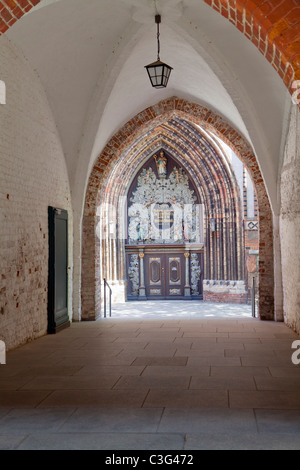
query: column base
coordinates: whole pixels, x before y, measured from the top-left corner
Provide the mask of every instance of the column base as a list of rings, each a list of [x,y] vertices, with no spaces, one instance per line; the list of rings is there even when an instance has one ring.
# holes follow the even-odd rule
[[[187,297],[191,297],[191,288],[186,286],[184,289],[184,296]]]
[[[139,290],[139,300],[144,300],[148,299],[146,297],[146,291],[145,287],[140,287]]]

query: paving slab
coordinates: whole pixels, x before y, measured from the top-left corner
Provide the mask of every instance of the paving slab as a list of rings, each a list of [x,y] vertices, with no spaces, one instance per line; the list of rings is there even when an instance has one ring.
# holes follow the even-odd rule
[[[165,410],[159,426],[159,432],[169,432],[173,429],[175,429],[179,432],[194,433],[202,432],[213,433],[222,433],[226,434],[231,432],[234,433],[257,432],[256,421],[254,413],[252,409],[246,410],[240,410],[208,408],[206,409],[197,409],[193,410],[189,409],[167,409]]]
[[[292,410],[264,410],[260,409],[255,411],[258,429],[259,433],[278,434],[289,434],[295,436],[298,440],[300,451],[300,411]]]
[[[246,433],[232,434],[203,433],[199,434],[187,434],[185,442],[185,450],[272,450],[276,451],[281,450],[299,450],[300,448],[299,438],[292,435],[282,435],[274,436],[274,434],[269,435],[253,434]]]
[[[275,391],[229,391],[229,400],[231,408],[242,408],[265,409],[273,409],[282,410],[286,409],[291,410],[300,410],[300,395],[299,391]]]
[[[113,446],[113,451],[124,450],[151,450],[155,451],[162,450],[172,450],[176,451],[184,449],[185,435],[170,433],[79,433],[61,433],[45,435],[28,435],[16,448],[20,450],[104,450],[111,451]]]
[[[190,379],[190,375],[186,376],[176,376],[174,372],[174,375],[164,376],[166,375],[134,376],[127,376],[121,377],[119,381],[114,385],[114,390],[148,390],[152,389],[167,390],[171,387],[173,390],[176,389],[183,390],[189,388]],[[166,392],[162,392],[163,396]]]
[[[104,408],[91,408],[87,409],[78,409],[68,418],[60,428],[60,432],[77,432],[81,433],[85,432],[89,433],[100,432],[138,432],[153,433],[157,431],[161,418],[163,412],[163,408],[159,409],[131,408],[127,409],[121,408],[110,409]]]
[[[228,408],[228,392],[223,390],[181,390],[179,394],[175,389],[166,389],[163,394],[160,390],[150,390],[149,394],[148,394],[143,406],[154,408],[160,407],[171,408],[183,408],[181,409],[190,408],[194,409],[201,408]]]
[[[0,434],[22,434],[35,433],[39,434],[42,433],[57,432],[67,419],[72,415],[75,410],[59,408],[60,409],[45,409],[30,408],[26,409],[13,409],[3,417],[0,420]]]

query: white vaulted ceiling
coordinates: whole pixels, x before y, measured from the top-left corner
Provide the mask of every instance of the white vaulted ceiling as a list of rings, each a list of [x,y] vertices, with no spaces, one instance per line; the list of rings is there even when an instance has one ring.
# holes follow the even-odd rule
[[[258,159],[275,213],[277,209],[277,184],[284,124],[286,117],[285,106],[289,103],[285,86],[273,68],[250,42],[229,22],[201,0],[44,0],[10,29],[6,36],[17,45],[40,77],[52,109],[65,154],[74,200],[82,203],[85,187],[93,163],[108,141],[123,125],[139,112],[163,99],[174,96],[205,105],[224,117],[252,144]],[[168,88],[164,90],[155,90],[151,88],[144,66],[156,59],[156,26],[154,20],[156,9],[162,15],[161,36],[161,59],[174,67]]]

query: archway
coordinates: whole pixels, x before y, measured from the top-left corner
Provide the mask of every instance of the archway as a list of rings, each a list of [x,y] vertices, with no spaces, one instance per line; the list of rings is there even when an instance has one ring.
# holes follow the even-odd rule
[[[206,108],[174,97],[147,109],[135,117],[120,130],[110,141],[96,162],[90,177],[86,195],[85,207],[83,219],[82,246],[82,320],[95,320],[101,313],[101,270],[100,249],[97,234],[97,229],[100,224],[99,203],[104,193],[115,193],[116,185],[128,185],[124,180],[118,180],[120,168],[128,169],[128,154],[134,154],[133,149],[140,150],[146,144],[150,152],[157,150],[157,141],[153,147],[151,138],[145,140],[145,136],[152,136],[159,131],[160,127],[165,126],[173,120],[181,120],[195,124],[211,130],[230,146],[231,146],[247,167],[256,189],[259,209],[260,250],[259,273],[259,304],[260,318],[272,321],[274,314],[273,234],[271,209],[263,180],[254,154],[248,142],[240,135],[222,118]],[[193,142],[194,147],[199,143]]]
[[[99,214],[100,218],[101,262],[101,277],[113,281],[114,291],[119,284],[121,291],[126,277],[124,271],[124,243],[127,254],[127,267],[133,262],[135,275],[141,279],[141,269],[136,265],[137,257],[145,255],[146,264],[150,253],[157,252],[157,257],[172,250],[175,257],[183,259],[183,253],[187,258],[187,269],[183,267],[187,290],[196,268],[192,269],[192,264],[202,265],[202,279],[205,279],[205,291],[201,288],[201,295],[207,300],[214,298],[219,301],[243,302],[246,294],[243,279],[243,247],[241,205],[238,186],[230,164],[221,155],[195,125],[181,118],[172,119],[141,138],[137,145],[122,157],[126,160],[126,167],[120,158],[106,182],[111,190],[101,194]],[[160,181],[153,155],[162,153],[166,160],[166,176]],[[165,218],[174,218],[173,222],[167,221],[163,230],[159,225],[156,205],[163,205],[165,212]],[[116,292],[116,297],[124,301],[121,292]],[[199,289],[192,287],[192,296]],[[183,284],[178,294],[183,296]],[[182,229],[189,225],[189,233]],[[145,287],[149,299],[149,287]],[[138,234],[138,223],[142,227]],[[145,279],[149,273],[146,267]],[[116,180],[123,184],[115,184]],[[174,299],[176,294],[173,290]]]

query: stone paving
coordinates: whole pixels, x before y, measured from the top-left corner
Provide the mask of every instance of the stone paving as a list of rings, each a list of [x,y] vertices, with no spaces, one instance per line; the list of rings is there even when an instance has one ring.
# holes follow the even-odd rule
[[[245,306],[206,304],[195,302],[150,302],[118,305],[113,307],[113,317],[99,320],[93,323],[76,323],[56,336],[45,336],[7,354],[7,365],[0,367],[0,449],[87,449],[122,450],[270,449],[300,449],[300,367],[292,364],[292,343],[300,338],[282,323],[266,322],[251,318],[250,308]]]

